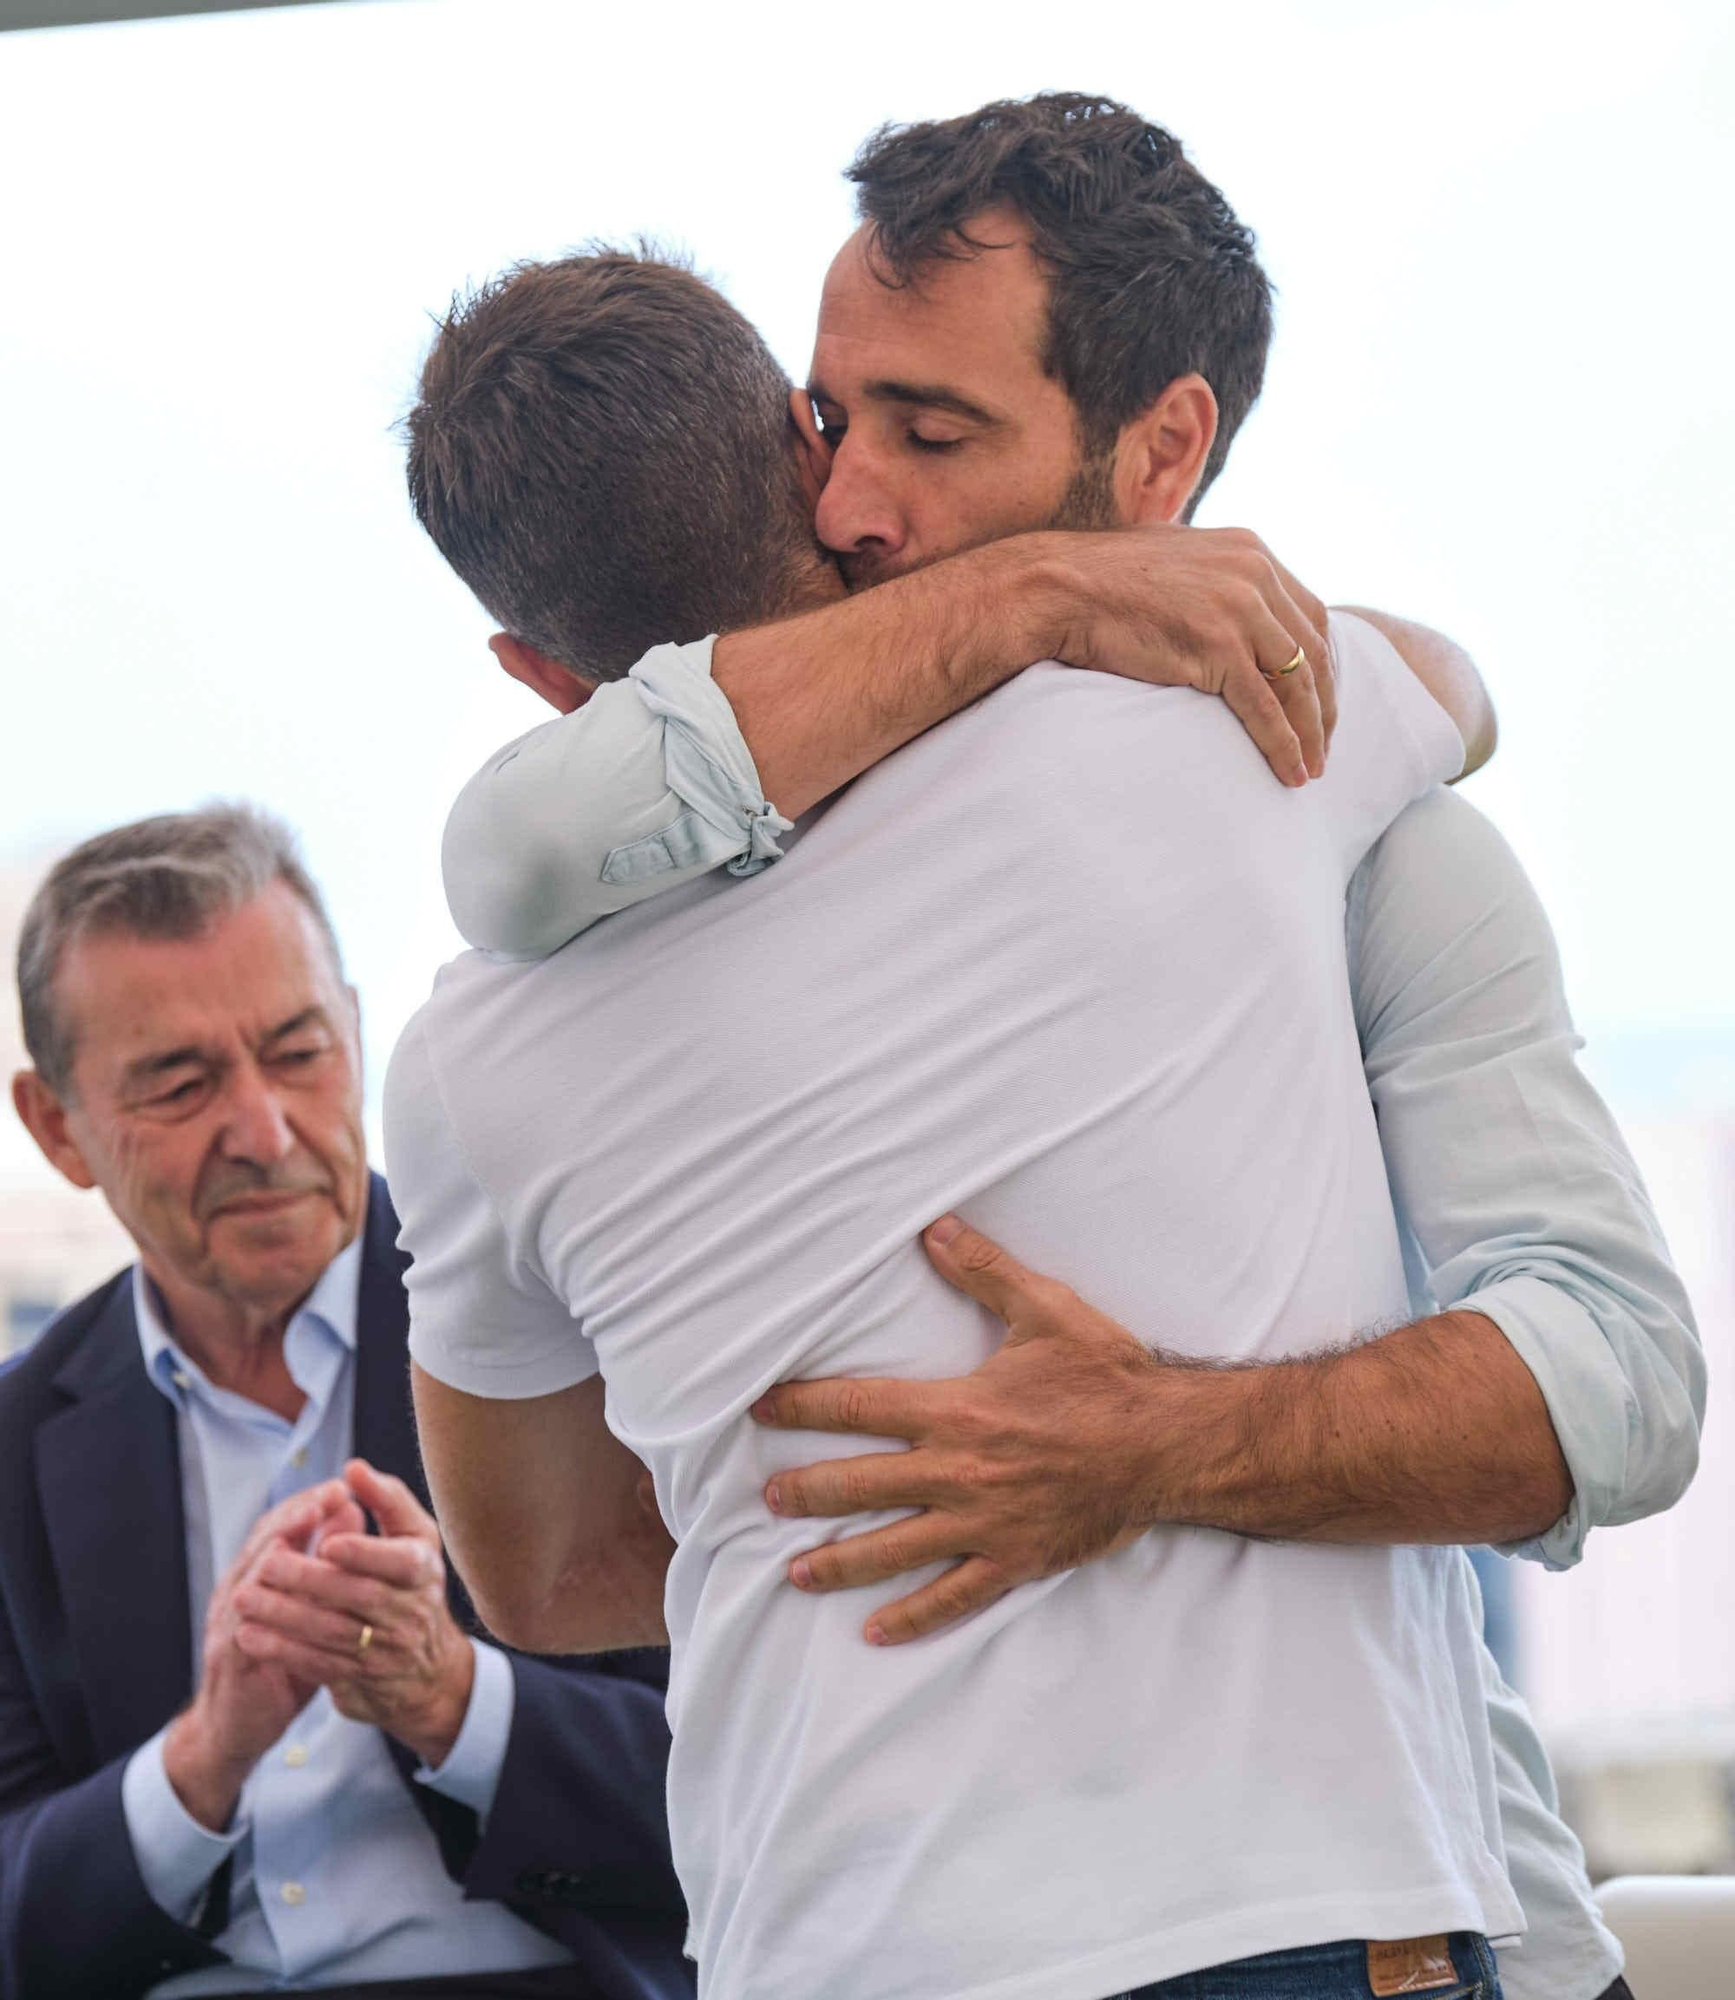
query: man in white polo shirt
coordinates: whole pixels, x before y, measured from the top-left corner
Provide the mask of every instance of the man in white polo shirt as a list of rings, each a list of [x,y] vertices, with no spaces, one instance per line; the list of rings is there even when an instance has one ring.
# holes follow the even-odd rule
[[[644,1563],[614,1560],[635,1519],[639,1459],[679,1546],[669,1573],[673,1830],[705,1991],[717,1995],[1096,2000],[1212,1965],[1230,1993],[1268,1993],[1282,1953],[1301,1994],[1498,1988],[1486,1939],[1522,1927],[1502,1864],[1473,1607],[1453,1550],[1273,1545],[1188,1527],[1147,1533],[1101,1563],[1034,1585],[919,1646],[877,1654],[862,1646],[859,1593],[803,1600],[784,1581],[802,1529],[765,1512],[763,1486],[818,1443],[754,1427],[751,1403],[790,1375],[959,1376],[991,1350],[992,1324],[931,1271],[916,1239],[933,1215],[962,1206],[1192,1366],[1273,1358],[1404,1315],[1403,1272],[1345,984],[1341,906],[1350,873],[1388,820],[1462,761],[1458,734],[1370,627],[1337,627],[1343,715],[1327,775],[1299,794],[1276,788],[1224,710],[1194,697],[1038,668],[900,753],[799,827],[789,863],[745,883],[697,879],[538,965],[458,960],[401,1042],[386,1090],[389,1164],[406,1231],[423,1448],[454,1556],[494,1628],[536,1646],[620,1643],[644,1634]],[[607,329],[634,332],[589,416],[604,447],[631,411],[671,410],[715,451],[749,366],[729,367],[752,333],[670,272],[603,259]],[[719,529],[641,440],[584,500],[603,529],[652,508],[668,547],[716,562]],[[829,596],[824,565],[765,561],[800,544],[775,523],[721,554],[763,578],[763,613]],[[682,339],[702,336],[709,381],[682,375]],[[773,511],[774,466],[740,473]]]

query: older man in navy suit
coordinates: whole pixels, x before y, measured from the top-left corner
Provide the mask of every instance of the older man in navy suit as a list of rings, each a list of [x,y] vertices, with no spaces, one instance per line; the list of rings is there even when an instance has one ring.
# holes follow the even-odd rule
[[[57,865],[31,905],[20,944],[18,985],[32,1068],[14,1080],[14,1104],[48,1158],[76,1185],[100,1188],[139,1248],[139,1262],[60,1316],[0,1383],[0,1995],[183,1996],[313,1987],[329,1995],[600,1996],[602,2000],[682,2000],[693,1990],[665,1827],[661,1656],[624,1654],[582,1665],[525,1659],[476,1636],[425,1504],[408,1401],[405,1303],[395,1215],[364,1154],[356,1009],[321,900],[280,826],[241,808],[146,820],[88,842]]]

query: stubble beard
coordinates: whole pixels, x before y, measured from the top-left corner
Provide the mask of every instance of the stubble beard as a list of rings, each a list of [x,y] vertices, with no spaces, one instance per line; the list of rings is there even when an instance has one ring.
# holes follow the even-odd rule
[[[906,565],[891,565],[863,557],[839,553],[834,559],[851,595],[1016,534],[1053,531],[1096,532],[1121,526],[1113,489],[1115,458],[1112,450],[1082,456],[1054,509],[1045,518],[1007,526]]]

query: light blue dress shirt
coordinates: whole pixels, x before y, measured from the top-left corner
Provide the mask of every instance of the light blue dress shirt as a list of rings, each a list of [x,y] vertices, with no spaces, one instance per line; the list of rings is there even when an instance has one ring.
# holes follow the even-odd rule
[[[161,1731],[129,1759],[121,1787],[125,1820],[145,1886],[158,1905],[177,1922],[195,1922],[218,1866],[233,1856],[230,1922],[214,1942],[232,1962],[173,1976],[150,1989],[151,1999],[522,1968],[568,1961],[567,1950],[496,1902],[467,1902],[443,1866],[433,1833],[406,1792],[379,1729],[342,1718],[322,1689],[250,1774],[230,1828],[214,1834],[188,1815],[166,1777]],[[352,1453],[354,1368],[361,1262],[359,1238],[335,1258],[285,1331],[285,1362],[306,1403],[293,1423],[213,1383],[175,1343],[141,1267],[133,1269],[134,1302],[145,1370],[176,1412],[186,1531],[193,1661],[201,1658],[206,1605],[259,1515],[287,1497],[338,1475]],[[438,1770],[418,1769],[417,1779],[485,1816],[492,1804],[513,1722],[514,1684],[510,1664],[497,1649],[474,1641],[476,1673],[469,1708],[454,1747]]]

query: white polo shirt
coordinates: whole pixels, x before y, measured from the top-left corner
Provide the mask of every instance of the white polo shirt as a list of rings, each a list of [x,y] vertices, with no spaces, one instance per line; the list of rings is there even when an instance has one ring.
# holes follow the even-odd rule
[[[1220,702],[1051,668],[1035,668],[878,766],[801,826],[788,861],[745,882],[706,877],[620,915],[539,965],[458,959],[401,1041],[386,1091],[388,1162],[411,1268],[412,1352],[433,1375],[472,1394],[549,1394],[602,1368],[612,1428],[648,1463],[678,1551],[669,1575],[671,1824],[707,2000],[1089,2000],[1226,1959],[1333,1938],[1522,1929],[1501,1858],[1473,1608],[1455,1550],[1286,1546],[1171,1528],[904,1649],[869,1649],[859,1628],[887,1588],[812,1599],[784,1581],[817,1526],[770,1516],[761,1489],[774,1470],[880,1444],[760,1430],[746,1410],[775,1381],[835,1374],[957,1375],[992,1351],[999,1325],[932,1273],[916,1239],[931,1218],[953,1208],[1157,1343],[1219,1358],[1274,1358],[1405,1318],[1404,1275],[1346,988],[1342,896],[1358,860],[1395,814],[1462,759],[1452,726],[1371,628],[1337,619],[1343,717],[1327,777],[1298,793],[1280,789]]]

